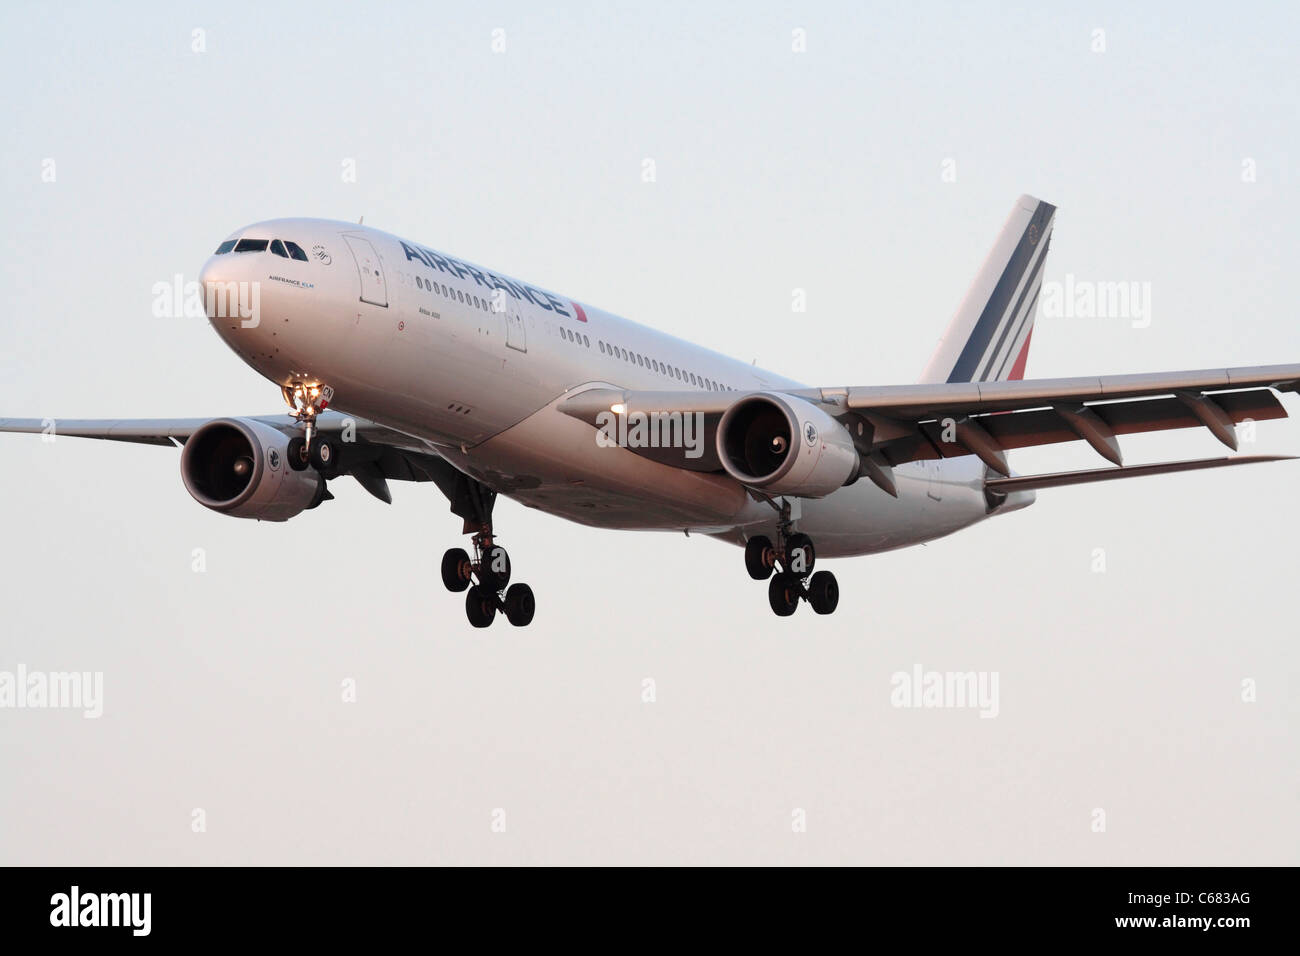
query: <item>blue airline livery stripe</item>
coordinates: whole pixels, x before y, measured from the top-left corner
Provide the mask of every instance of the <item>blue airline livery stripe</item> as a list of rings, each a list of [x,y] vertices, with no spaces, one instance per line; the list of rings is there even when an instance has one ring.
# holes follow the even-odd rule
[[[1004,322],[1010,322],[1012,301],[1023,277],[1033,260],[1056,207],[1041,200],[1019,241],[947,380],[949,383],[974,381],[982,358]]]

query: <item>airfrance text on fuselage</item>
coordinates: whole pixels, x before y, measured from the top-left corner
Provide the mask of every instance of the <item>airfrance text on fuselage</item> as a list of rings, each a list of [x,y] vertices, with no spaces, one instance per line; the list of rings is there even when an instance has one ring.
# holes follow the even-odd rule
[[[493,274],[459,262],[453,258],[419,247],[414,247],[403,240],[399,240],[408,260],[418,261],[430,269],[436,269],[454,277],[464,279],[473,278],[477,284],[488,290],[501,289],[517,299],[525,299],[542,308],[570,318],[570,314],[554,295],[527,285],[502,278]]]

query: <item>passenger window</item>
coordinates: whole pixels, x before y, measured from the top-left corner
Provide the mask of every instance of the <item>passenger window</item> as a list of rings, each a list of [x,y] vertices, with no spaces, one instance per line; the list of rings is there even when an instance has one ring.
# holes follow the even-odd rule
[[[582,336],[584,347],[589,348],[590,345],[588,337],[584,334]]]
[[[296,242],[286,240],[284,244],[291,258],[298,261],[309,261],[309,257],[301,247]]]
[[[234,249],[235,253],[250,252],[258,252],[265,251],[268,246],[268,240],[264,239],[240,239]]]
[[[220,255],[228,253],[233,250],[236,244],[236,240],[229,240],[220,244],[214,254],[216,255]]]

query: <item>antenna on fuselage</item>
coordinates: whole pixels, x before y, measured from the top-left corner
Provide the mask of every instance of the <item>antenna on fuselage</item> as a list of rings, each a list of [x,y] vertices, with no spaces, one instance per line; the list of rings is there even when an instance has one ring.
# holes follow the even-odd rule
[[[364,215],[363,215],[358,219],[358,224],[360,225],[364,224]]]

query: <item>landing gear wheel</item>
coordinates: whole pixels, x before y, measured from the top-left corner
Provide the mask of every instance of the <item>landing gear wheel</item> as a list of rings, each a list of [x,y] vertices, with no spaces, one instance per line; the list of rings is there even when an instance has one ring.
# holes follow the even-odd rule
[[[779,572],[773,576],[769,585],[769,602],[772,609],[775,614],[782,617],[792,615],[798,607],[800,592],[799,580],[798,576],[789,572]]]
[[[463,549],[456,548],[447,550],[442,558],[441,573],[443,584],[450,592],[461,592],[471,585],[470,572],[471,564],[468,554]]]
[[[318,437],[310,447],[309,458],[311,466],[328,478],[337,475],[339,453],[334,442]]]
[[[286,456],[290,469],[297,471],[303,471],[309,466],[309,458],[306,447],[306,442],[304,436],[294,436],[289,440],[286,451]]]
[[[481,585],[474,585],[469,589],[466,599],[466,613],[471,625],[477,628],[486,628],[493,622],[497,609],[496,594]]]
[[[527,584],[517,583],[509,588],[504,599],[506,617],[512,625],[519,627],[527,626],[533,618],[535,611],[535,602],[532,590]]]
[[[838,584],[833,574],[828,571],[819,571],[813,575],[808,588],[808,600],[816,613],[826,615],[833,613],[838,605],[839,595]]]
[[[785,566],[787,571],[792,571],[802,577],[812,572],[815,564],[815,552],[811,538],[804,533],[793,533],[786,539],[785,553],[786,557]]]
[[[773,572],[774,558],[775,554],[770,539],[760,535],[749,539],[745,547],[745,561],[746,569],[751,578],[755,580],[767,580]]]
[[[486,586],[495,591],[500,591],[505,589],[509,582],[511,573],[511,565],[509,555],[503,547],[494,544],[483,551],[479,573],[479,579]]]

